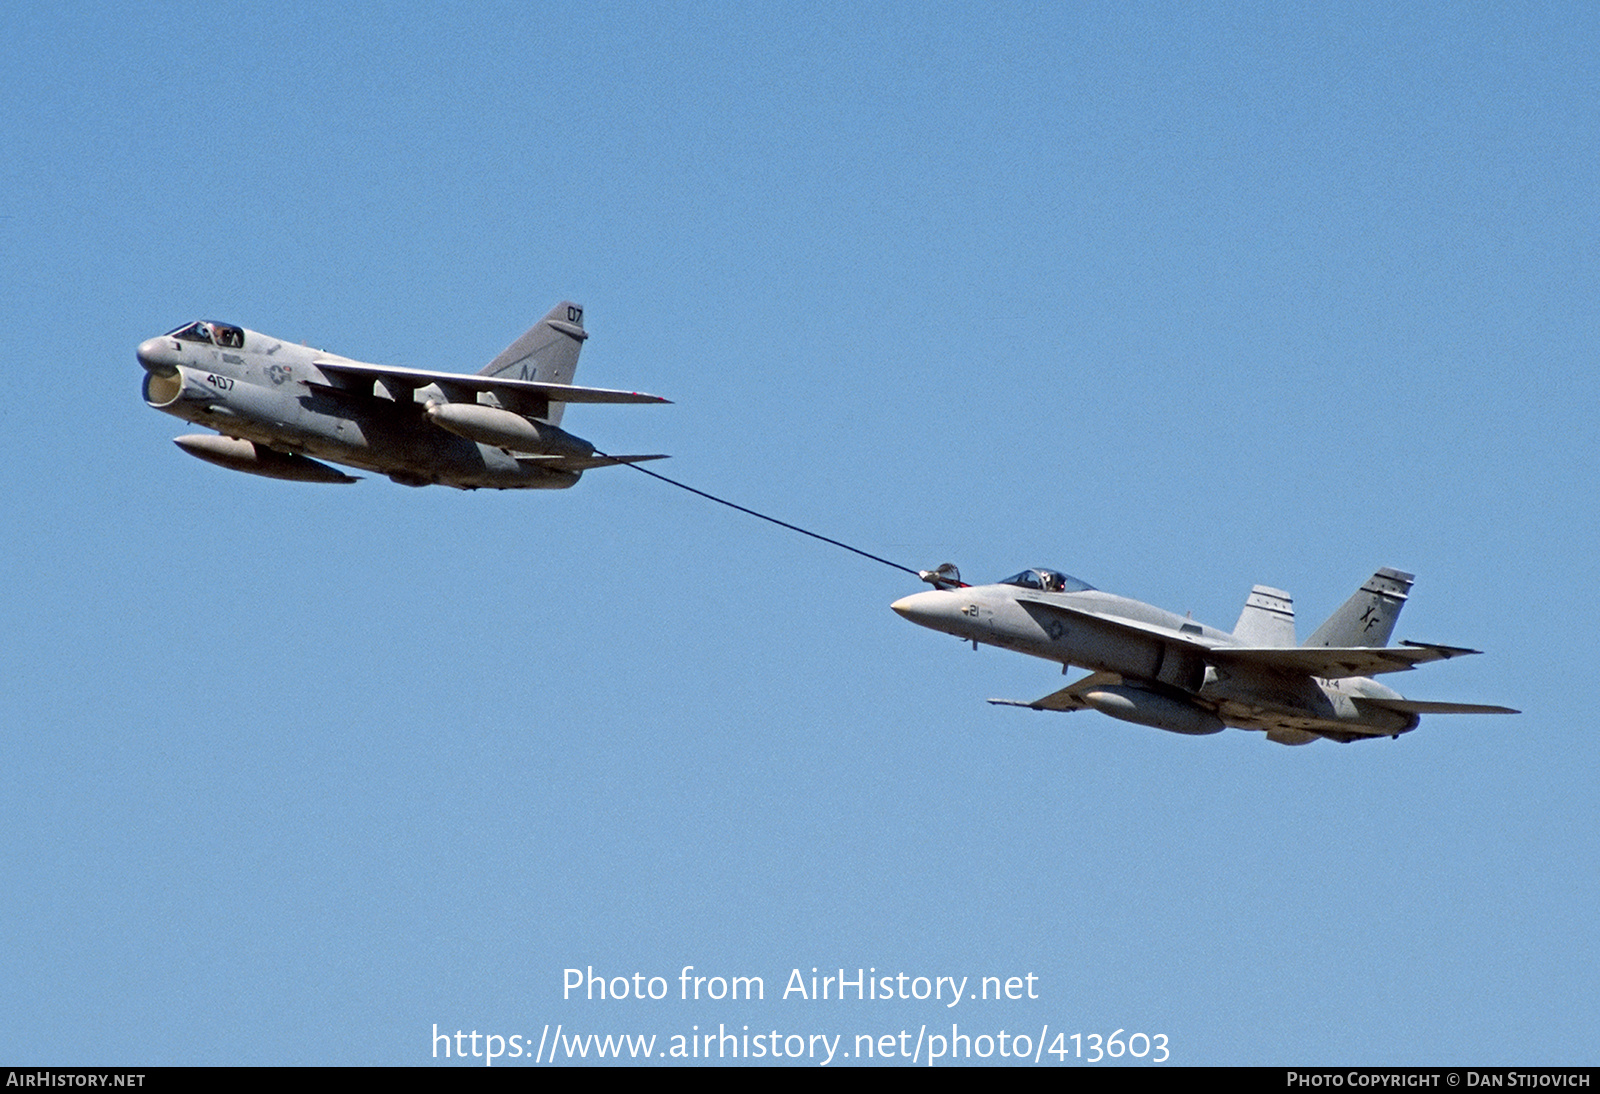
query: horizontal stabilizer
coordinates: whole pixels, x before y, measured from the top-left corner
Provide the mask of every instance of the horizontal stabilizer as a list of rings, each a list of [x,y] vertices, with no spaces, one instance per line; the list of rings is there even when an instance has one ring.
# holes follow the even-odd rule
[[[602,466],[624,464],[632,464],[670,458],[664,454],[607,456],[597,454],[581,457],[553,455],[532,455],[520,454],[516,457],[520,462],[567,471],[580,471]]]
[[[360,380],[384,381],[413,389],[433,384],[473,392],[502,391],[527,397],[565,403],[620,404],[668,404],[670,400],[654,395],[626,391],[495,377],[478,374],[472,375],[375,365],[334,357],[320,357],[312,363],[327,375]]]
[[[1517,714],[1522,712],[1502,706],[1378,698],[1359,697],[1354,700],[1360,706],[1368,705],[1401,713],[1418,714]]]

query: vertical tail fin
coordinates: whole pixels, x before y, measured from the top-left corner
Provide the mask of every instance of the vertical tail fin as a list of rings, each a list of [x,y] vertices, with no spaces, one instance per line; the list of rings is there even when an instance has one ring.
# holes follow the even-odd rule
[[[1247,646],[1283,648],[1296,646],[1294,614],[1292,598],[1288,592],[1261,585],[1254,586],[1233,632],[1235,637]]]
[[[588,336],[582,325],[583,310],[579,305],[564,301],[556,306],[539,322],[498,355],[479,375],[561,384],[572,384],[582,343]],[[564,403],[550,402],[545,413],[532,415],[558,425],[565,407]]]
[[[1304,644],[1309,647],[1346,648],[1382,647],[1388,644],[1399,614],[1414,580],[1414,575],[1385,567],[1380,569],[1348,600],[1328,618]]]

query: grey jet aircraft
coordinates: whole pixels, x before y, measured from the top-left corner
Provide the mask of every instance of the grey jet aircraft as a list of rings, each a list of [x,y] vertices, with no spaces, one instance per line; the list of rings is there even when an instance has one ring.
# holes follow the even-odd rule
[[[1292,600],[1288,592],[1255,585],[1231,634],[1138,601],[1100,591],[1055,570],[1030,569],[992,585],[966,587],[952,565],[920,574],[936,588],[895,601],[892,610],[915,623],[971,641],[1009,649],[1092,671],[1090,675],[1033,703],[990,699],[991,703],[1056,711],[1097,710],[1116,718],[1177,733],[1212,734],[1228,726],[1265,732],[1267,739],[1287,745],[1306,744],[1323,737],[1342,742],[1400,734],[1416,728],[1423,713],[1513,714],[1506,707],[1409,700],[1370,677],[1480,651],[1414,642],[1387,645],[1414,575],[1383,567],[1301,645],[1296,643]]]
[[[585,331],[580,306],[563,301],[475,375],[367,364],[221,322],[197,321],[139,345],[136,356],[146,371],[142,393],[151,407],[217,431],[213,434],[191,434],[174,439],[185,452],[229,469],[294,481],[346,483],[357,481],[319,458],[378,473],[408,487],[439,484],[462,488],[569,488],[591,467],[658,459],[659,455],[604,456],[592,444],[559,428],[568,403],[666,403],[660,396],[571,385]]]

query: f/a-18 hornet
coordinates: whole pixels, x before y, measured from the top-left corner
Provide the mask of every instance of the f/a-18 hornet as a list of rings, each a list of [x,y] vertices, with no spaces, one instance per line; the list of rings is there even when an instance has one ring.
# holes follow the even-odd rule
[[[294,481],[349,483],[357,480],[312,456],[382,474],[405,486],[440,484],[463,488],[568,488],[590,467],[665,458],[657,455],[609,456],[598,454],[592,444],[559,428],[566,403],[666,403],[660,396],[571,385],[585,333],[580,306],[564,301],[475,375],[366,364],[224,323],[199,321],[141,343],[136,356],[146,371],[144,397],[149,406],[218,432],[176,437],[177,446],[196,457],[234,470]]]
[[[1303,644],[1296,644],[1292,600],[1288,592],[1255,585],[1231,634],[1140,602],[1097,590],[1080,580],[1052,570],[1030,569],[991,586],[964,586],[953,565],[920,574],[937,588],[895,601],[893,610],[915,623],[971,641],[1005,648],[1090,670],[1092,674],[1034,703],[990,699],[990,703],[1057,711],[1092,709],[1123,720],[1182,734],[1212,734],[1228,726],[1265,732],[1268,740],[1289,745],[1306,744],[1323,737],[1342,742],[1401,734],[1418,726],[1420,714],[1510,714],[1519,712],[1498,706],[1408,700],[1370,677],[1479,651],[1424,643],[1387,644],[1414,580],[1412,574],[1381,568]]]

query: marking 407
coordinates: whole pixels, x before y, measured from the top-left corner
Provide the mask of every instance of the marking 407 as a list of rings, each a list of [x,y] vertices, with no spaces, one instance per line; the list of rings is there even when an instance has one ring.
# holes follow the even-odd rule
[[[215,374],[209,374],[205,377],[207,382],[220,390],[233,390],[235,382],[234,379],[224,376],[219,376]]]

